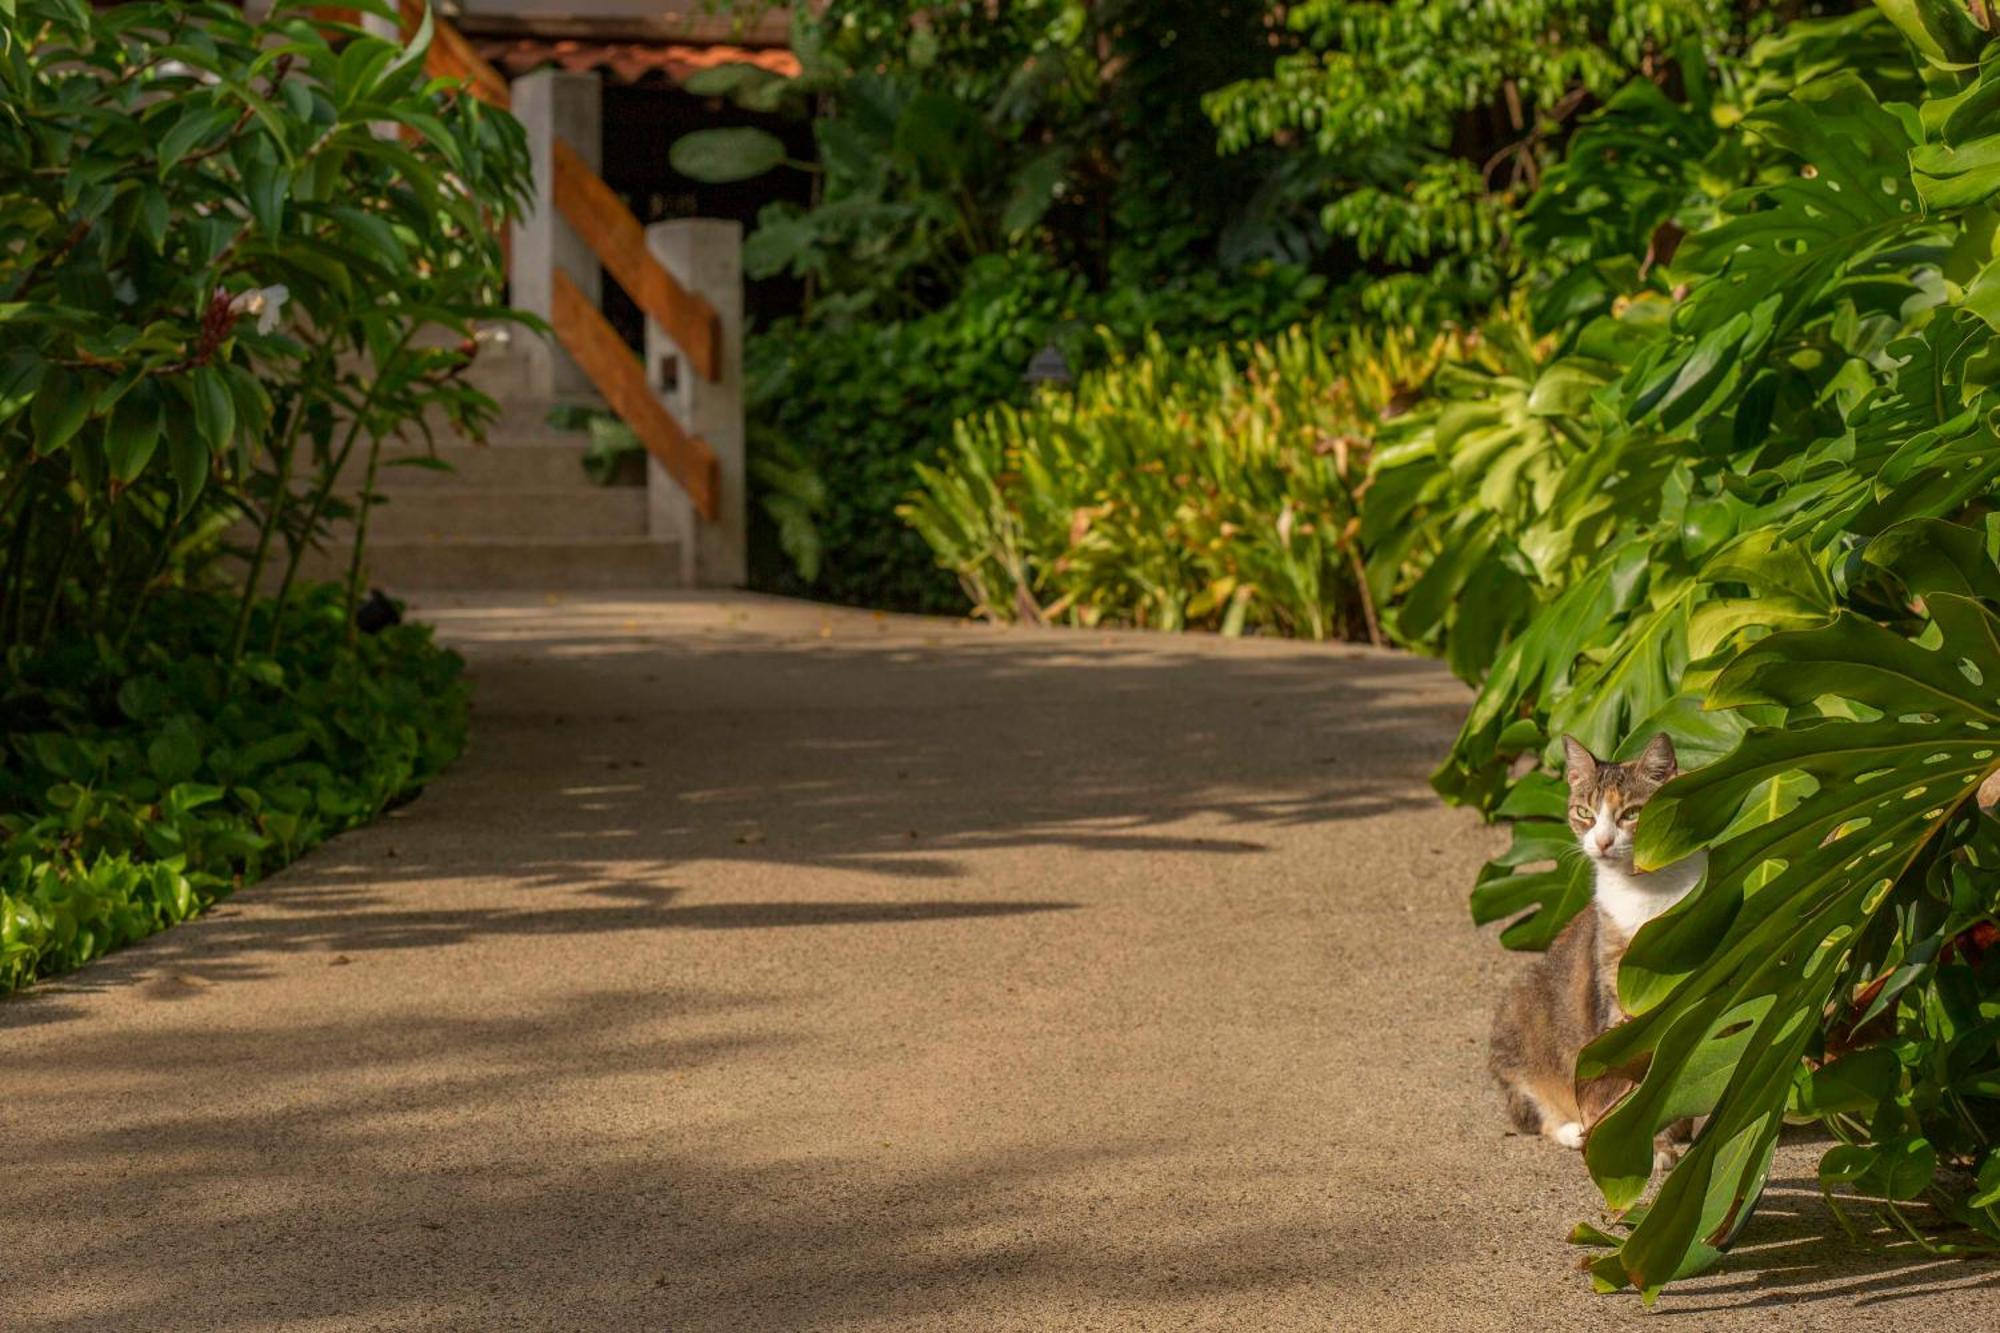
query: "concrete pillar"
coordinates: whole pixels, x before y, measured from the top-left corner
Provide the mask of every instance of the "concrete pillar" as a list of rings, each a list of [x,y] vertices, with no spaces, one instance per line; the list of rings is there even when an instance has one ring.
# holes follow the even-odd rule
[[[535,186],[526,215],[511,228],[510,304],[548,319],[552,316],[552,272],[559,264],[594,305],[601,297],[601,269],[593,251],[556,212],[553,201],[553,142],[560,136],[595,171],[601,170],[602,145],[601,88],[597,75],[544,68],[514,80],[510,87],[512,112],[525,128]],[[526,396],[544,400],[589,389],[588,377],[551,339],[528,339]]]
[[[719,463],[720,513],[717,522],[702,520],[687,497],[656,460],[649,459],[649,529],[657,538],[682,540],[684,581],[694,586],[741,587],[747,583],[747,489],[743,375],[744,300],[741,223],[717,219],[681,219],[653,224],[645,231],[650,252],[683,287],[706,298],[720,316],[720,379],[704,380],[655,322],[648,320],[646,334],[647,380],[685,431],[706,441]]]

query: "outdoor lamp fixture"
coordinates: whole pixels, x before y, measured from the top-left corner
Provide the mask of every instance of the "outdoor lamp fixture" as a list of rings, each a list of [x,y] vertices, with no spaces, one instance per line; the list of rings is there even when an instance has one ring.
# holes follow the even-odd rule
[[[1052,341],[1035,354],[1022,377],[1022,382],[1032,387],[1045,384],[1068,386],[1074,383],[1074,375],[1065,357],[1059,348]]]

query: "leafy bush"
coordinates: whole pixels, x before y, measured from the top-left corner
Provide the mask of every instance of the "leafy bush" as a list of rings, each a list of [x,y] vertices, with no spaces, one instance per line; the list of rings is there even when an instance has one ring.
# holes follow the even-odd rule
[[[152,600],[127,650],[106,653],[100,640],[67,637],[37,652],[12,653],[0,710],[0,969],[0,994],[70,968],[201,912],[218,899],[289,862],[336,832],[367,822],[420,788],[459,753],[465,732],[467,695],[457,655],[434,646],[426,628],[400,624],[350,644],[342,590],[328,586],[293,599],[276,636],[261,622],[254,629],[280,643],[278,654],[249,653],[233,670],[228,660],[236,610],[229,598],[176,592]]]
[[[259,23],[230,5],[14,0],[0,8],[0,637],[8,646],[0,682],[0,990],[75,964],[178,920],[420,784],[456,751],[464,714],[454,661],[412,628],[356,642],[354,613],[370,504],[385,439],[445,423],[475,431],[496,409],[460,377],[476,347],[472,320],[501,315],[496,227],[523,199],[528,167],[520,126],[428,81],[421,68],[429,21],[407,49],[283,0]],[[355,555],[344,589],[303,590],[295,578],[305,551],[339,524],[353,523]],[[230,533],[250,533],[230,561]]]
[[[783,324],[752,339],[746,351],[753,458],[777,459],[811,486],[810,537],[823,553],[814,592],[838,600],[929,610],[957,607],[957,592],[919,537],[895,516],[915,480],[914,466],[934,460],[950,439],[953,422],[999,404],[1026,400],[1023,375],[1036,352],[1052,340],[1064,347],[1071,365],[1080,368],[1104,353],[1092,327],[1109,328],[1115,343],[1137,344],[1151,329],[1173,346],[1250,338],[1305,318],[1324,284],[1298,269],[1276,265],[1232,287],[1210,277],[1095,294],[1081,276],[1036,259],[989,256],[968,266],[962,295],[943,309],[914,319],[838,326],[808,322]]]
[[[1204,103],[1228,151],[1275,143],[1312,162],[1324,228],[1349,242],[1370,268],[1353,283],[1352,300],[1377,319],[1420,320],[1469,315],[1500,297],[1522,268],[1556,258],[1512,237],[1520,209],[1562,152],[1578,115],[1636,78],[1702,93],[1716,64],[1780,21],[1770,6],[1730,0],[1500,0],[1471,9],[1410,1],[1309,0],[1274,10],[1299,46],[1278,52],[1272,66],[1208,93]]]
[[[1300,329],[1242,349],[1171,353],[1156,336],[1136,358],[1115,354],[1109,367],[1086,376],[1073,395],[1052,391],[1026,409],[1002,408],[958,424],[955,449],[939,467],[917,466],[923,490],[901,512],[963,586],[977,613],[993,619],[1177,629],[1268,630],[1314,638],[1379,636],[1362,574],[1358,502],[1373,428],[1419,390],[1444,350],[1443,337],[1422,348],[1396,337],[1374,346],[1356,337],[1333,355],[1317,330]]]
[[[1218,156],[1198,93],[1261,69],[1272,47],[1264,0],[1118,0],[1081,7],[1066,0],[1028,0],[996,10],[982,0],[954,0],[917,11],[878,0],[838,0],[827,7],[794,9],[794,45],[805,71],[789,83],[739,65],[701,75],[697,88],[762,110],[814,115],[815,163],[789,163],[776,139],[735,130],[697,132],[674,145],[678,168],[711,178],[806,168],[816,174],[813,206],[772,205],[746,243],[747,272],[801,278],[810,297],[804,314],[758,331],[748,345],[753,473],[764,511],[793,568],[776,586],[843,600],[927,610],[949,607],[953,591],[893,512],[913,481],[912,467],[946,447],[955,418],[1025,397],[1020,378],[1033,354],[1053,338],[1078,362],[1098,345],[1089,330],[1103,324],[1131,345],[1154,329],[1175,345],[1263,336],[1311,315],[1325,285],[1311,270],[1327,247],[1302,193],[1309,187],[1272,152]]]
[[[523,199],[528,165],[520,126],[465,97],[440,95],[421,69],[429,23],[408,48],[332,23],[305,4],[279,2],[261,24],[229,5],[141,3],[95,8],[62,0],[22,0],[7,6],[0,64],[0,488],[0,624],[11,642],[102,631],[123,638],[157,590],[231,578],[215,561],[222,535],[241,519],[251,528],[231,656],[242,654],[255,600],[268,575],[287,599],[303,552],[335,522],[356,523],[356,570],[382,440],[437,419],[477,427],[495,407],[459,377],[474,346],[472,320],[507,313],[491,304],[500,276],[495,225]],[[359,511],[334,494],[338,481],[366,474]]]
[[[2000,1246],[1994,1023],[2000,1020],[2000,968],[1988,951],[2000,902],[1994,823],[1978,797],[2000,764],[1989,685],[2000,678],[2000,532],[1992,520],[2000,315],[1990,108],[2000,100],[2000,44],[1952,0],[1882,6],[1908,43],[1900,71],[1873,67],[1889,28],[1879,17],[1789,28],[1795,78],[1783,79],[1650,207],[1584,245],[1631,246],[1672,215],[1696,221],[1685,242],[1644,267],[1607,250],[1587,257],[1614,300],[1587,299],[1554,348],[1527,349],[1500,373],[1440,375],[1442,391],[1376,459],[1371,580],[1400,605],[1391,625],[1416,643],[1444,644],[1482,692],[1437,782],[1441,792],[1515,823],[1515,847],[1483,872],[1472,903],[1481,920],[1514,919],[1506,943],[1536,947],[1589,900],[1586,869],[1550,859],[1566,838],[1560,780],[1525,767],[1570,731],[1602,753],[1666,729],[1698,767],[1651,801],[1638,833],[1639,861],[1654,866],[1709,846],[1704,886],[1635,938],[1618,982],[1629,1021],[1586,1049],[1579,1073],[1642,1072],[1639,1088],[1592,1132],[1585,1158],[1611,1206],[1632,1209],[1648,1186],[1653,1133],[1686,1114],[1708,1117],[1692,1148],[1620,1239],[1591,1268],[1602,1287],[1659,1288],[1712,1262],[1750,1218],[1784,1121],[1817,1118],[1842,1142],[1821,1161],[1822,1182],[1899,1206],[1927,1198],[1951,1249]],[[1582,134],[1565,172],[1570,200],[1625,189],[1634,161],[1673,162],[1675,117],[1629,114],[1621,97],[1601,123],[1620,126],[1616,157]],[[1915,103],[1884,103],[1882,86],[1921,91]]]

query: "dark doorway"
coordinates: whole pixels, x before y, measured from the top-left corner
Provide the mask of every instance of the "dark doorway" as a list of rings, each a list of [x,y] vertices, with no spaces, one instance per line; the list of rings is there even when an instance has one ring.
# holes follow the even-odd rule
[[[633,84],[606,79],[602,95],[603,135],[601,175],[643,224],[683,217],[718,217],[742,221],[747,235],[754,227],[759,209],[775,201],[809,202],[812,181],[805,171],[782,166],[756,179],[729,185],[700,184],[675,172],[669,162],[669,147],[683,134],[702,129],[752,124],[780,136],[795,159],[810,160],[814,155],[811,126],[805,121],[744,111],[725,100],[692,96],[661,74]],[[746,315],[752,328],[801,309],[804,285],[796,279],[782,276],[746,284]],[[607,274],[602,305],[608,319],[634,349],[642,347],[644,326],[639,310]]]

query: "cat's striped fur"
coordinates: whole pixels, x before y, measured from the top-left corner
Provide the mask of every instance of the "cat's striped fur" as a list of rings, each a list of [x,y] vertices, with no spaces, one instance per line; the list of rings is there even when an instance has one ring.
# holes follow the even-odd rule
[[[1633,1079],[1616,1073],[1579,1085],[1574,1074],[1583,1046],[1626,1017],[1616,997],[1617,969],[1637,929],[1684,897],[1700,879],[1707,861],[1703,852],[1649,874],[1637,871],[1632,858],[1633,831],[1646,800],[1679,771],[1671,739],[1660,733],[1636,759],[1623,763],[1600,761],[1575,739],[1564,737],[1571,824],[1583,853],[1593,863],[1593,907],[1578,914],[1507,992],[1495,1015],[1488,1066],[1505,1095],[1509,1121],[1521,1132],[1542,1135],[1566,1147],[1581,1148],[1591,1127],[1632,1088]],[[1660,1154],[1670,1159],[1673,1148],[1663,1140]]]

